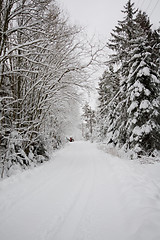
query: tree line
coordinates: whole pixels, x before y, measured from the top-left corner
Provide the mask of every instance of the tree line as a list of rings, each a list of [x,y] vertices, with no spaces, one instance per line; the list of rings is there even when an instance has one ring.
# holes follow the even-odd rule
[[[135,9],[134,4],[129,0],[122,11],[124,15],[123,20],[119,21],[111,33],[111,39],[107,42],[107,46],[110,51],[109,61],[106,62],[106,69],[100,79],[98,92],[99,96],[98,109],[98,125],[99,129],[98,133],[101,141],[105,140],[108,144],[112,144],[114,147],[123,149],[127,151],[133,150],[134,154],[139,156],[144,155],[156,156],[156,155],[160,149],[160,77],[160,60],[159,56],[160,42],[160,28],[156,30],[152,30],[152,25],[146,13],[138,9]]]
[[[21,168],[27,168],[32,165],[35,165],[48,159],[48,155],[46,149],[46,145],[57,149],[63,142],[66,129],[72,126],[73,122],[70,118],[74,118],[77,114],[78,108],[79,88],[85,89],[88,85],[86,69],[90,64],[96,60],[97,52],[91,43],[86,46],[82,38],[81,28],[70,24],[67,17],[60,8],[55,0],[2,0],[0,3],[0,156],[0,171],[1,177],[9,174],[11,168],[18,166]],[[70,117],[68,116],[71,111]]]

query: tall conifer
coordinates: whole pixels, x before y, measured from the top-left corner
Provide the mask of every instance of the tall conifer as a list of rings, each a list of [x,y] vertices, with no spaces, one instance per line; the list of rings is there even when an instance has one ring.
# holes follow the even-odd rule
[[[113,84],[117,76],[119,80],[119,84],[116,95],[106,103],[103,101],[102,107],[107,109],[102,117],[107,122],[106,135],[108,143],[113,143],[119,147],[125,147],[125,149],[134,149],[139,154],[152,154],[156,150],[160,150],[159,142],[160,140],[160,100],[159,55],[159,48],[160,44],[159,31],[152,31],[150,21],[145,12],[135,10],[133,3],[129,0],[122,11],[125,15],[124,19],[120,21],[111,34],[112,37],[107,46],[113,51],[111,52],[109,64],[113,64],[117,71],[117,75],[110,79]],[[109,96],[104,89],[109,89],[110,83],[104,82],[104,76],[108,76],[105,73],[100,83],[100,100],[102,100]]]

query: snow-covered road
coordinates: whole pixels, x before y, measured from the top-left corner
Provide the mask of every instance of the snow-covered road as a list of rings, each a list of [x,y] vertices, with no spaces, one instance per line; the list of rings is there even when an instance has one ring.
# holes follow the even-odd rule
[[[57,151],[52,160],[42,166],[13,176],[0,182],[0,239],[4,240],[160,240],[160,168],[159,164],[147,166],[138,164],[134,162],[117,158],[105,153],[97,148],[96,144],[81,141],[72,143],[66,145],[64,149]]]

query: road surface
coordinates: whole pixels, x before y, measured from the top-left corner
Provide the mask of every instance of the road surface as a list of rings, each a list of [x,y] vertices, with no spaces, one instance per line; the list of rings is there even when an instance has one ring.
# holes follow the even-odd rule
[[[36,168],[16,175],[4,180],[0,184],[0,190],[2,194],[0,196],[0,239],[3,240],[160,240],[160,190],[159,185],[146,175],[146,171],[128,160],[123,160],[105,153],[97,148],[96,144],[81,141],[79,142],[69,143],[62,149],[56,152],[48,163]]]

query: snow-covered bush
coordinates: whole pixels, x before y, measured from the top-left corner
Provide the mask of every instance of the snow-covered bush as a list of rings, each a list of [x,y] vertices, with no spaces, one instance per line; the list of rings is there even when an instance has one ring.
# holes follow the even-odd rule
[[[49,156],[45,147],[45,145],[41,138],[40,138],[29,145],[27,149],[26,147],[25,149],[26,143],[20,133],[16,131],[12,131],[8,137],[8,143],[6,149],[3,149],[1,157],[0,168],[0,173],[2,178],[6,176],[9,176],[18,171],[21,171],[30,167],[33,167],[40,163],[44,163],[43,162],[48,160]]]
[[[20,168],[25,169],[30,164],[30,160],[27,156],[23,149],[22,144],[23,144],[23,140],[20,134],[16,131],[12,131],[8,137],[7,142],[8,143],[5,150],[4,149],[1,158],[0,168],[1,172],[1,177],[8,176],[10,176],[11,172],[13,172],[13,167],[16,171],[17,167],[19,170]]]

